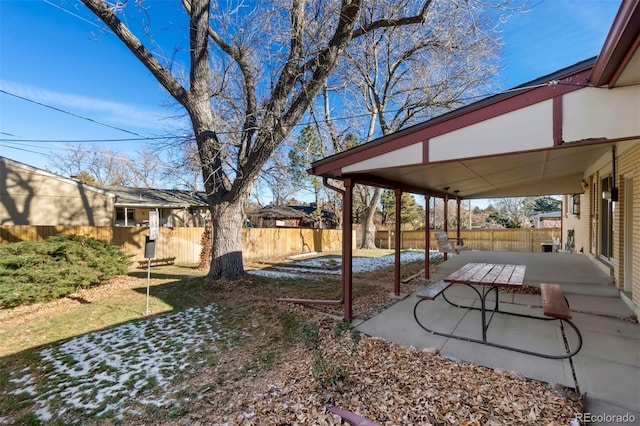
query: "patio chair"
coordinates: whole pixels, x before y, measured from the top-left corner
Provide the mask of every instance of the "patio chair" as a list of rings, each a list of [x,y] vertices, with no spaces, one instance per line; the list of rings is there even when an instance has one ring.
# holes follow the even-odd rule
[[[450,238],[446,232],[439,232],[435,234],[435,238],[437,249],[437,251],[444,253],[458,254],[460,251],[469,250],[469,247],[464,244],[464,238]]]

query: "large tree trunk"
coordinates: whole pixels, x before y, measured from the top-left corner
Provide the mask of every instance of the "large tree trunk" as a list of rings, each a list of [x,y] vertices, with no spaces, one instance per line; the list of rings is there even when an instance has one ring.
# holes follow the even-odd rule
[[[208,278],[215,279],[234,280],[244,276],[243,260],[242,255],[242,236],[244,217],[244,205],[246,200],[243,196],[239,199],[233,202],[224,201],[211,207],[212,212],[213,230],[213,240],[211,262]]]
[[[381,188],[376,188],[371,199],[371,203],[365,211],[362,223],[363,225],[363,230],[360,248],[365,249],[376,249],[375,240],[376,230],[374,220],[376,209],[380,201],[382,190]]]

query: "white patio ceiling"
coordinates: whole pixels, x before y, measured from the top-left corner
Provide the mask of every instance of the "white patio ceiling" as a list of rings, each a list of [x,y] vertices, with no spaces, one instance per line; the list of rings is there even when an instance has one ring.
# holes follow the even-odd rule
[[[583,192],[582,181],[584,171],[597,160],[611,151],[612,142],[577,144],[535,151],[484,157],[462,159],[432,164],[424,164],[373,170],[365,174],[354,174],[354,178],[372,182],[376,180],[393,182],[402,187],[418,192],[420,188],[427,192],[444,192],[443,188],[448,187],[449,195],[454,195],[454,191],[460,191],[456,194],[463,198],[484,198],[576,193]]]

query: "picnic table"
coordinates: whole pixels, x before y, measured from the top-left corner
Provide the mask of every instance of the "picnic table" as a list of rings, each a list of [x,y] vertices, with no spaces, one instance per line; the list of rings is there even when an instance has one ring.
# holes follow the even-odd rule
[[[500,310],[499,299],[499,288],[506,288],[516,289],[523,286],[526,269],[526,265],[518,265],[483,263],[468,263],[439,281],[431,284],[416,294],[419,299],[414,308],[414,317],[419,326],[430,333],[445,337],[488,345],[500,348],[552,359],[560,359],[569,358],[577,353],[582,347],[582,336],[574,323],[570,321],[571,317],[567,301],[557,284],[541,284],[543,311],[545,316],[535,316]],[[559,355],[551,354],[545,354],[526,349],[513,347],[492,342],[487,339],[487,330],[493,318],[496,313],[545,321],[559,320],[564,334],[564,322],[573,328],[579,338],[575,350],[570,350],[565,336],[565,342],[567,346],[567,353]],[[419,319],[417,313],[418,306],[424,301],[433,300],[441,295],[446,302],[455,307],[470,310],[479,310],[481,315],[482,340],[450,333],[439,332],[426,327]],[[451,285],[464,285],[472,289],[478,297],[480,303],[480,307],[457,304],[447,298],[445,292]],[[492,309],[487,307],[487,298],[492,292],[495,296],[495,303]],[[486,318],[489,311],[491,316]]]

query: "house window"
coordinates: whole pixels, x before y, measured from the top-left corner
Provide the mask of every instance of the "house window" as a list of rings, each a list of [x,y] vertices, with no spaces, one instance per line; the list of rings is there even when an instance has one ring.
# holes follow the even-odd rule
[[[126,211],[126,220],[129,221],[133,221],[134,219],[134,209],[117,208],[116,211],[116,220],[119,221],[125,221],[125,209]]]
[[[573,194],[572,198],[571,211],[572,215],[580,216],[580,194]]]

